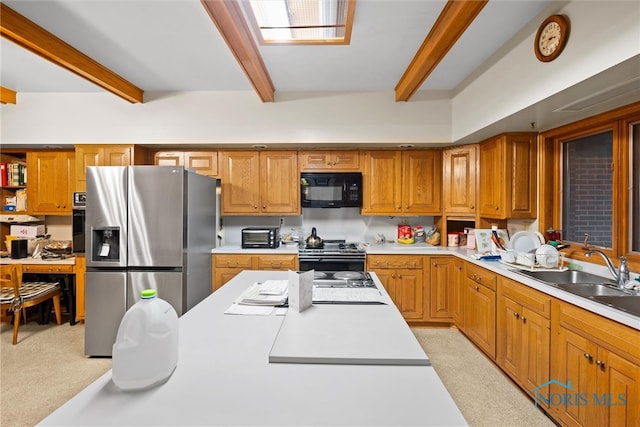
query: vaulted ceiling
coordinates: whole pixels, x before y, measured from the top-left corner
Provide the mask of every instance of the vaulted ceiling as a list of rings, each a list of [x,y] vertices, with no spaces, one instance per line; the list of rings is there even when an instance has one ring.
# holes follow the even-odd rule
[[[145,92],[206,91],[232,91],[255,90],[259,100],[274,101],[278,92],[357,91],[395,91],[396,101],[408,101],[416,91],[453,91],[504,44],[552,2],[548,0],[453,1],[439,0],[357,0],[350,45],[325,46],[307,45],[259,45],[248,27],[242,28],[243,12],[241,2],[216,0],[30,0],[3,0],[0,78],[3,100],[13,92],[82,92],[110,91],[130,102],[143,102]]]

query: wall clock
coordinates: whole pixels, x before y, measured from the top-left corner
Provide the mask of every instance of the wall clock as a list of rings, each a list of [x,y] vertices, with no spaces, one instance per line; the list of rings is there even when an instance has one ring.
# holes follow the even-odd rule
[[[534,42],[534,51],[537,58],[543,62],[548,62],[557,58],[563,50],[568,40],[570,29],[570,21],[565,15],[552,15],[543,21],[538,30]]]

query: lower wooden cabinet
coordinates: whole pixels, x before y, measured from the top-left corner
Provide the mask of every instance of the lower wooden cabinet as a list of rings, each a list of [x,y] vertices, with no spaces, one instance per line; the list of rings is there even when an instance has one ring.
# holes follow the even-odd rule
[[[466,266],[466,275],[464,281],[464,325],[463,332],[482,350],[493,359],[495,359],[496,353],[496,274],[489,271],[481,267],[468,263]]]
[[[553,305],[553,320],[552,331],[554,335],[552,346],[551,377],[556,381],[551,385],[549,397],[552,415],[564,425],[571,426],[640,426],[640,332],[564,302],[555,301]],[[568,395],[574,399],[563,399],[557,397]]]
[[[453,303],[455,280],[454,282],[455,272],[455,258],[449,256],[445,257],[430,257],[429,312],[429,317],[434,320],[451,321],[453,313]]]
[[[407,321],[415,320],[420,321],[425,320],[425,290],[424,256],[386,255],[368,255],[367,260],[367,270],[375,272],[394,303]]]
[[[76,255],[74,269],[75,273],[76,311],[76,321],[84,322],[85,318],[85,281],[86,263],[86,259],[84,255]]]
[[[501,276],[498,283],[497,320],[497,339],[496,362],[511,378],[522,386],[524,390],[533,395],[533,390],[543,392],[549,388],[535,389],[549,381],[550,349],[550,317],[551,297]]]
[[[298,258],[296,254],[214,254],[212,257],[212,291],[216,290],[244,270],[298,270]]]
[[[452,319],[455,326],[461,329],[464,327],[464,319],[463,315],[464,311],[464,289],[465,267],[464,269],[465,262],[458,258],[453,258],[453,274],[451,278],[451,289],[452,295],[451,302],[452,306],[451,311]]]

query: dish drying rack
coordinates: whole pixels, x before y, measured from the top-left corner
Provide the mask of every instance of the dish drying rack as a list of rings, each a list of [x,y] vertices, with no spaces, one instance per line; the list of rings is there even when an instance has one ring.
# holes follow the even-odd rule
[[[562,261],[563,256],[559,255],[558,265],[552,268],[546,267],[539,264],[535,253],[527,252],[521,252],[510,249],[506,250],[500,250],[499,248],[500,262],[502,263],[521,270],[530,271],[565,271],[567,268]]]

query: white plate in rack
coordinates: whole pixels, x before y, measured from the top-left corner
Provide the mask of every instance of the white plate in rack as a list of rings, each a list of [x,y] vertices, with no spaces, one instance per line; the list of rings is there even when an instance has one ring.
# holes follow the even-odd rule
[[[513,250],[520,252],[527,253],[533,251],[539,247],[544,243],[544,239],[540,233],[530,232],[525,231],[521,231],[514,234],[510,241],[510,245]]]

